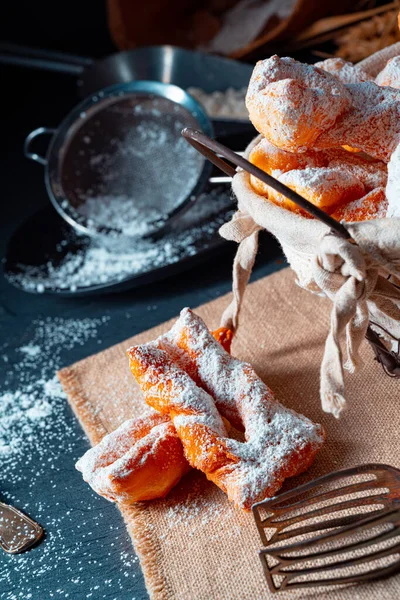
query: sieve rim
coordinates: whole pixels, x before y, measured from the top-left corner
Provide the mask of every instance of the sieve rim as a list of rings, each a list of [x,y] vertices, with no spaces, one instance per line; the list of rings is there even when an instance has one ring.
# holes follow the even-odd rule
[[[212,167],[209,161],[205,160],[196,183],[187,195],[166,217],[163,221],[147,231],[145,235],[133,236],[105,226],[88,224],[89,219],[77,213],[72,207],[69,200],[64,192],[62,184],[62,157],[72,139],[86,119],[86,112],[108,99],[143,93],[167,99],[188,111],[198,123],[200,129],[210,137],[214,137],[214,130],[210,119],[200,103],[182,88],[172,84],[145,80],[113,85],[93,94],[78,104],[64,119],[51,138],[46,155],[45,176],[45,184],[48,195],[53,206],[61,217],[71,226],[80,233],[92,237],[96,237],[114,232],[121,238],[133,239],[154,237],[155,234],[160,235],[169,228],[175,219],[183,215],[196,201],[211,173]],[[91,112],[91,117],[97,112]]]

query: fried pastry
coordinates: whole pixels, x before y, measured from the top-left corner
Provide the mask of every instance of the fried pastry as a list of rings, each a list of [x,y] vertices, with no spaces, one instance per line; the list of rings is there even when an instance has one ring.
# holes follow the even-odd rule
[[[76,463],[76,468],[81,471],[84,479],[96,492],[109,500],[121,503],[130,503],[145,500],[149,500],[166,496],[190,467],[184,456],[182,445],[170,420],[167,416],[156,413],[142,418],[127,420],[115,431],[105,436],[101,442],[87,451],[83,457]],[[224,326],[212,332],[213,336],[229,353],[233,334],[231,330]],[[224,421],[226,426],[230,427],[229,423]]]
[[[384,68],[377,76],[375,80],[376,84],[380,86],[388,86],[393,88],[400,89],[400,56],[396,56],[389,60]]]
[[[381,87],[371,81],[364,81],[353,84],[345,84],[335,76],[317,67],[301,63],[290,58],[281,58],[274,56],[266,60],[258,62],[251,78],[246,100],[250,118],[257,130],[276,146],[292,152],[304,151],[311,148],[316,149],[337,148],[344,145],[361,150],[378,159],[388,162],[400,139],[400,97],[398,91],[389,87]]]
[[[362,183],[353,175],[348,171],[344,170],[339,167],[333,168],[327,167],[325,168],[309,168],[302,170],[293,170],[279,176],[278,180],[308,200],[313,204],[328,213],[332,212],[339,206],[345,203],[361,198],[365,193],[365,189]],[[268,195],[269,199],[284,208],[297,212],[302,212],[296,204],[291,201],[285,196],[271,189]]]
[[[316,62],[313,66],[323,70],[335,76],[343,83],[350,84],[359,83],[365,81],[371,81],[374,79],[359,66],[338,57],[333,57],[320,62]]]
[[[356,154],[348,152],[340,148],[320,151],[309,150],[302,153],[293,153],[278,148],[264,138],[252,149],[249,158],[251,162],[295,191],[326,212],[331,213],[344,204],[361,198],[371,191],[375,189],[386,185],[387,175],[387,167],[383,162],[373,159],[362,153]],[[256,192],[267,197],[275,203],[287,209],[309,216],[295,204],[256,177],[250,175],[250,182]]]
[[[118,429],[104,437],[99,444],[88,450],[76,464],[76,468],[81,471],[84,479],[98,494],[112,501],[123,503],[129,503],[165,497],[172,488],[190,468],[184,454],[182,444],[171,421],[167,416],[156,413],[145,417],[125,421]]]
[[[226,351],[226,352],[230,353],[233,336],[233,331],[226,327],[220,327],[212,332],[213,337],[217,340]]]
[[[388,202],[383,188],[376,188],[361,198],[340,207],[334,212],[332,216],[339,221],[343,220],[347,222],[352,222],[369,220],[386,217]]]
[[[170,417],[183,444],[185,455],[190,465],[203,471],[209,479],[218,485],[236,505],[248,510],[255,502],[275,494],[287,477],[300,473],[308,467],[323,444],[325,435],[322,427],[278,403],[269,389],[258,377],[250,365],[233,358],[226,352],[210,333],[202,320],[188,309],[184,309],[171,331],[154,342],[128,349],[131,369],[143,392],[147,403],[158,411]],[[221,414],[233,424],[245,430],[245,442],[229,438]]]
[[[290,58],[280,58],[276,55],[268,59],[257,63],[250,80],[246,101],[250,119],[257,130],[274,145],[289,151],[305,150],[311,148],[321,134],[334,126],[337,120],[352,107],[351,95],[344,84],[334,76],[318,68],[300,63]]]

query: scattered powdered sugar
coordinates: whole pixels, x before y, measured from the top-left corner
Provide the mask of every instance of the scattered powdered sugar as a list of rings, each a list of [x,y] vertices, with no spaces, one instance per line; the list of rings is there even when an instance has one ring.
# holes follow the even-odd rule
[[[40,346],[32,344],[24,346],[23,346],[19,348],[19,351],[23,353],[32,358],[37,357],[40,353]]]
[[[108,323],[108,317],[93,319],[74,319],[50,318],[35,320],[24,334],[24,344],[14,348],[9,340],[0,347],[9,360],[4,361],[0,393],[0,431],[1,499],[23,510],[44,527],[46,535],[38,547],[20,555],[3,555],[0,564],[0,595],[2,600],[85,599],[95,600],[121,598],[127,589],[126,582],[133,581],[139,572],[138,561],[133,552],[122,522],[116,526],[116,521],[98,497],[89,495],[79,484],[79,477],[67,503],[65,489],[66,483],[65,474],[74,470],[77,444],[83,447],[85,436],[73,422],[66,398],[55,375],[56,370],[71,361],[68,352],[98,338],[99,332]],[[97,539],[101,545],[107,535],[111,544],[109,552],[98,552]]]
[[[207,527],[207,534],[212,539],[218,540],[235,537],[240,537],[243,527],[249,527],[248,519],[249,515],[241,511],[228,511],[224,509],[224,498],[222,493],[216,494],[212,488],[205,490],[204,482],[193,478],[191,491],[183,497],[178,493],[164,499],[162,503],[166,506],[165,517],[166,521],[165,532],[159,537],[168,544],[170,533],[177,529],[182,530],[182,536],[194,537],[198,534],[204,534],[204,528]]]
[[[209,243],[214,239],[220,226],[228,219],[231,200],[225,189],[217,188],[212,192],[202,194],[192,208],[179,219],[169,232],[159,239],[141,239],[129,242],[110,237],[90,238],[80,238],[80,247],[77,241],[76,234],[71,230],[71,241],[66,243],[71,245],[71,250],[66,252],[66,245],[62,244],[56,249],[55,256],[42,265],[19,264],[16,272],[7,274],[8,280],[28,291],[41,293],[53,290],[64,290],[75,291],[80,288],[115,283],[177,262],[207,248]]]
[[[93,223],[98,227],[105,228],[114,228],[125,235],[136,237],[140,237],[148,234],[155,226],[161,227],[164,221],[161,217],[166,215],[150,205],[146,207],[139,206],[129,196],[120,194],[104,194],[88,198],[80,207],[80,211],[88,220],[89,229]]]
[[[210,117],[214,118],[241,119],[248,121],[248,112],[245,103],[247,88],[236,89],[230,88],[224,91],[216,91],[208,93],[201,89],[195,87],[191,87],[186,91],[201,103]]]
[[[99,326],[107,322],[107,317],[100,319],[65,320],[58,318],[34,321],[34,332],[31,342],[22,346],[17,349],[17,356],[6,379],[5,384],[13,385],[13,389],[0,392],[0,460],[3,468],[12,467],[17,456],[24,457],[25,464],[37,461],[37,456],[27,451],[33,444],[40,453],[47,451],[40,443],[40,435],[59,435],[60,431],[54,430],[54,421],[62,410],[66,399],[55,373],[60,366],[60,354],[62,350],[70,350],[77,345],[83,345],[88,339],[96,337]],[[8,481],[12,483],[14,477],[18,478],[18,473],[14,471],[8,475]]]

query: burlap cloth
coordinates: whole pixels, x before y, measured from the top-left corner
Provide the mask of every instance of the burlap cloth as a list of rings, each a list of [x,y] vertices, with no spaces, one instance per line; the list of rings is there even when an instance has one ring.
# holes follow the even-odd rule
[[[259,374],[272,388],[283,403],[324,424],[327,431],[327,442],[312,468],[300,478],[290,480],[287,488],[329,471],[370,461],[387,463],[400,467],[399,423],[400,417],[399,382],[384,375],[381,367],[372,360],[372,352],[366,343],[361,346],[365,366],[348,380],[348,407],[339,421],[321,411],[319,399],[319,370],[331,308],[329,300],[310,295],[295,285],[293,271],[286,269],[248,286],[239,329],[232,350],[236,356],[253,364]],[[158,600],[258,600],[274,597],[268,591],[257,552],[261,544],[251,515],[234,509],[220,490],[200,473],[191,471],[165,500],[139,504],[128,508],[120,508],[141,563],[151,598]],[[167,322],[60,371],[59,376],[71,405],[93,445],[128,418],[140,415],[147,410],[137,386],[129,370],[125,351],[128,346],[149,341],[171,327]],[[400,597],[400,575],[385,581],[339,590],[280,593],[279,598],[321,598],[343,600],[395,599]],[[196,309],[211,328],[218,326],[221,314],[229,301],[229,297],[221,297]]]

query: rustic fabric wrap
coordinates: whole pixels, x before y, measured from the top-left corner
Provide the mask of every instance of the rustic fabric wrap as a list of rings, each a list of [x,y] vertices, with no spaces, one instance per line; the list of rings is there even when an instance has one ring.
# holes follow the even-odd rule
[[[375,360],[367,343],[361,345],[360,354],[364,364],[347,382],[348,408],[339,421],[322,412],[318,399],[318,372],[329,322],[331,306],[328,299],[306,294],[295,284],[293,271],[286,269],[248,286],[246,301],[242,309],[241,325],[233,342],[232,354],[251,363],[284,404],[323,424],[327,432],[327,441],[310,470],[302,476],[287,481],[284,490],[331,471],[368,462],[381,462],[400,467],[400,441],[398,427],[400,419],[399,382],[386,376]],[[251,514],[234,509],[222,492],[199,472],[191,471],[164,500],[120,508],[140,559],[151,600],[271,600],[278,597],[268,592],[258,555],[260,542]],[[92,444],[98,443],[105,434],[114,430],[125,420],[149,411],[130,372],[125,351],[130,345],[148,342],[169,329],[170,321],[61,371],[59,376],[73,408]],[[344,589],[314,590],[278,594],[280,599],[369,600],[392,600],[400,597],[400,575],[387,580]],[[216,327],[229,298],[223,297],[196,309],[211,329]],[[77,471],[76,485],[86,485]]]
[[[320,395],[323,409],[338,418],[345,405],[343,368],[354,372],[360,364],[359,347],[365,335],[369,320],[377,324],[377,332],[385,337],[389,343],[400,336],[400,290],[386,280],[390,275],[392,283],[399,283],[400,273],[400,219],[385,219],[346,225],[356,244],[342,240],[319,221],[305,218],[268,201],[253,190],[248,173],[239,170],[233,179],[232,188],[238,202],[238,210],[230,222],[221,227],[220,234],[226,239],[236,241],[239,245],[233,268],[233,300],[223,314],[221,325],[236,328],[238,324],[241,304],[258,248],[258,232],[262,229],[268,230],[278,239],[289,263],[297,275],[297,281],[300,286],[312,292],[328,296],[333,302],[330,326],[321,367]],[[389,58],[400,54],[400,42],[359,63],[366,70],[374,74],[381,70]],[[245,154],[246,159],[262,137],[258,136],[247,148]],[[341,340],[345,336],[346,353],[341,349]]]

